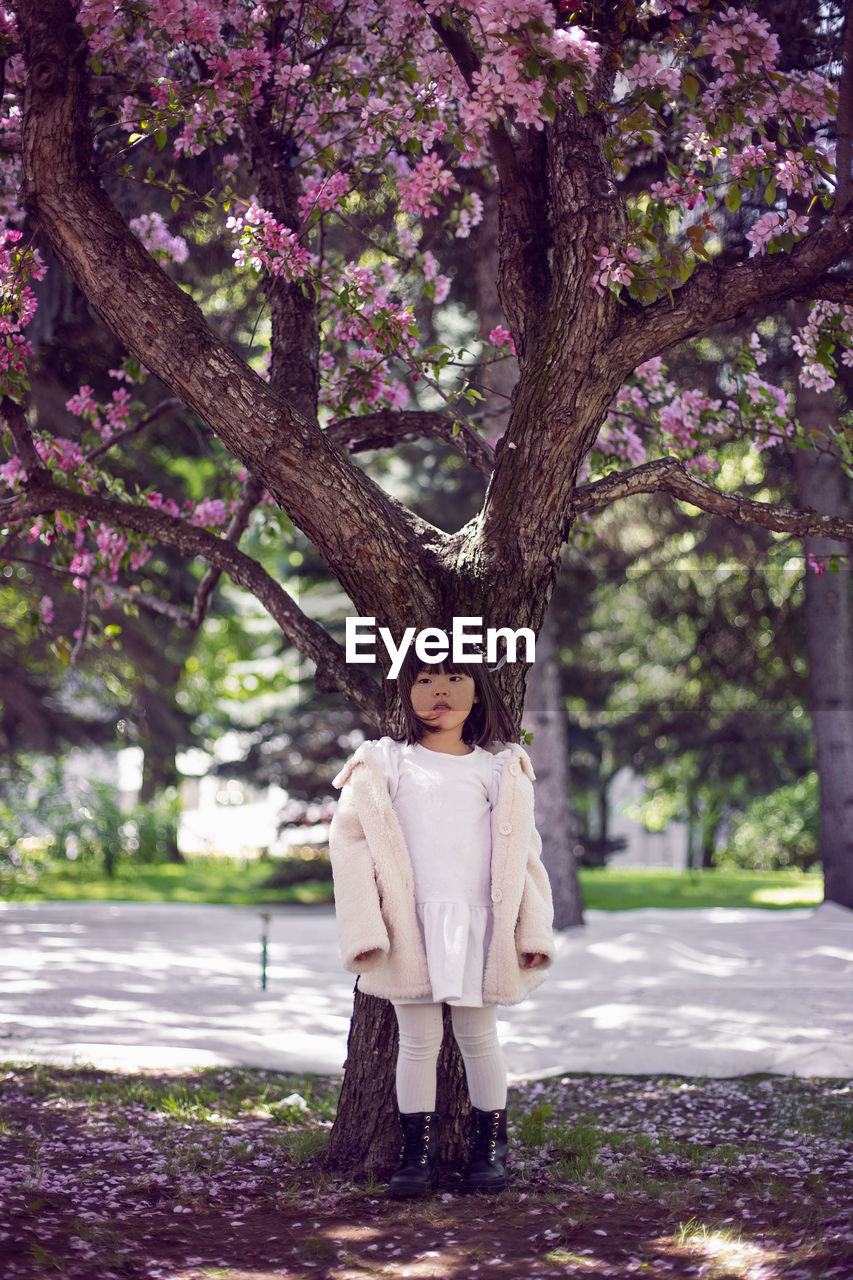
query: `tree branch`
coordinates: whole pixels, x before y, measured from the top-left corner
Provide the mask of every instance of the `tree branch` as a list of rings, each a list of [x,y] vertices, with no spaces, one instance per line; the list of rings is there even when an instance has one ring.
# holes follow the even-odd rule
[[[808,303],[819,300],[842,303],[849,305],[853,304],[853,276],[846,272],[830,273],[815,284],[807,293],[794,295],[793,301]]]
[[[145,537],[174,547],[187,558],[202,557],[256,597],[271,615],[289,641],[316,664],[315,684],[320,691],[339,690],[358,707],[371,723],[380,728],[384,710],[384,701],[380,686],[359,668],[346,664],[344,648],[331,638],[323,627],[305,615],[275,579],[258,563],[226,539],[159,511],[71,491],[56,484],[44,470],[19,505],[5,516],[5,521],[17,521],[64,510],[93,522],[101,522],[131,530]]]
[[[81,617],[75,644],[68,661],[71,666],[75,665],[85,646],[88,636],[91,611],[92,593],[93,585],[91,579],[87,579],[83,585]]]
[[[7,396],[3,396],[0,406],[0,413],[7,423],[26,477],[25,487],[37,480],[39,474],[47,470],[38,455],[33,438],[22,406]]]
[[[796,297],[813,296],[816,288],[826,288],[832,277],[826,273],[848,255],[853,247],[853,211],[849,206],[842,213],[831,213],[823,225],[793,246],[791,252],[753,258],[727,267],[710,264],[700,266],[685,284],[672,295],[645,306],[632,302],[625,306],[621,323],[616,329],[610,343],[611,350],[627,374],[641,363],[674,345],[755,307],[767,309]]]
[[[845,19],[842,53],[842,72],[839,87],[836,136],[837,140],[836,165],[836,188],[835,209],[844,210],[851,201],[851,165],[853,158],[851,151],[851,132],[853,128],[853,20],[849,7]]]
[[[514,143],[508,124],[500,121],[489,126],[488,139],[499,181],[501,231],[498,288],[504,311],[510,323],[519,357],[523,361],[527,345],[529,323],[538,317],[538,311],[549,284],[545,152],[541,134],[533,129],[515,129],[516,136],[526,135],[526,158]],[[473,93],[480,62],[463,28],[446,12],[429,16],[430,24]]]
[[[325,434],[340,448],[354,452],[391,447],[403,441],[421,437],[440,438],[457,450],[468,462],[486,475],[490,475],[494,465],[494,450],[465,422],[444,414],[422,411],[386,411],[375,414],[349,417],[335,421],[325,429]]]
[[[183,407],[183,403],[180,399],[172,397],[162,401],[132,427],[118,433],[93,449],[86,455],[87,461],[93,461],[119,444],[139,434],[147,427],[151,425],[171,410]]]
[[[665,492],[710,514],[721,515],[741,525],[753,525],[802,538],[808,535],[853,543],[853,521],[821,514],[811,509],[797,510],[724,493],[691,475],[680,460],[670,457],[643,464],[630,471],[608,475],[604,479],[580,486],[574,491],[573,504],[576,513],[597,511],[620,499],[643,493]]]
[[[145,593],[135,586],[127,587],[97,575],[83,575],[79,571],[8,552],[8,543],[0,548],[0,559],[8,563],[16,563],[28,569],[31,573],[68,580],[83,577],[95,588],[101,588],[115,599],[165,617],[173,624],[183,629],[194,629],[193,614],[183,607],[161,599],[157,596]]]
[[[119,339],[189,407],[203,419],[313,542],[352,599],[370,612],[384,612],[389,591],[389,569],[403,578],[427,541],[436,547],[443,535],[393,499],[332,445],[317,423],[283,400],[208,326],[199,308],[145,251],[96,180],[85,79],[86,40],[69,0],[19,0],[17,11],[24,40],[27,75],[23,127],[23,201],[88,299]]]
[[[669,347],[757,306],[766,310],[794,298],[848,301],[851,294],[828,272],[848,255],[853,247],[853,182],[851,178],[853,117],[853,19],[849,6],[845,19],[837,123],[836,197],[831,211],[823,224],[795,244],[789,253],[761,256],[725,267],[702,263],[674,296],[646,306],[631,302],[626,308],[614,344],[625,342],[632,368]]]
[[[248,525],[252,512],[261,500],[264,491],[262,486],[253,477],[249,477],[243,485],[241,496],[224,535],[224,540],[237,546]],[[207,614],[213,595],[221,576],[222,569],[212,564],[203,577],[195,596],[190,625],[196,628],[200,626]]]

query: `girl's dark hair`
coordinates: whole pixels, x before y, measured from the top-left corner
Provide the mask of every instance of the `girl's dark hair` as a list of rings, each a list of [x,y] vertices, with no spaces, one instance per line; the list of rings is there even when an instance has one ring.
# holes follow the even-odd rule
[[[399,686],[403,711],[404,736],[407,743],[418,743],[428,734],[430,728],[415,713],[411,703],[411,690],[418,674],[423,670],[449,674],[463,674],[473,678],[478,698],[463,726],[462,737],[465,743],[486,748],[494,742],[514,743],[518,741],[519,729],[515,719],[495,686],[485,663],[455,663],[449,660],[431,663],[422,661],[411,646],[405,656],[399,676]]]

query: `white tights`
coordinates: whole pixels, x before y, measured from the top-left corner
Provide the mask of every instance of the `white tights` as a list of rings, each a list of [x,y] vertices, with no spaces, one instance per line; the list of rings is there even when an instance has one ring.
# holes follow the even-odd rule
[[[396,1070],[397,1099],[399,1110],[404,1113],[434,1111],[436,1102],[436,1067],[443,1034],[442,1009],[441,1004],[394,1004],[399,1030],[399,1049]],[[496,1006],[481,1007],[451,1006],[452,1029],[463,1059],[471,1104],[481,1110],[503,1109],[506,1105],[506,1070],[496,1028]]]

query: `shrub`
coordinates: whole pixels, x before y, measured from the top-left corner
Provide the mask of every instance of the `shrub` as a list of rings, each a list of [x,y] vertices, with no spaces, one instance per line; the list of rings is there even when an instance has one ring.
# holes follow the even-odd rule
[[[789,867],[809,870],[819,863],[819,813],[818,774],[814,771],[796,782],[755,800],[739,818],[735,819],[728,844],[714,856],[715,865],[760,870],[772,870]]]

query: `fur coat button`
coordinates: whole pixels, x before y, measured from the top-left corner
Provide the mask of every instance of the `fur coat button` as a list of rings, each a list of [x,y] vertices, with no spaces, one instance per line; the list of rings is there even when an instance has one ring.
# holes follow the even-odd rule
[[[500,834],[505,835],[511,834],[512,830],[512,825],[508,822],[502,822],[499,826],[499,830]]]
[[[510,773],[516,776],[520,773],[520,767],[518,761],[512,760],[508,767]]]
[[[495,888],[492,892],[491,896],[493,903],[500,903],[502,900],[502,892],[499,888]]]

